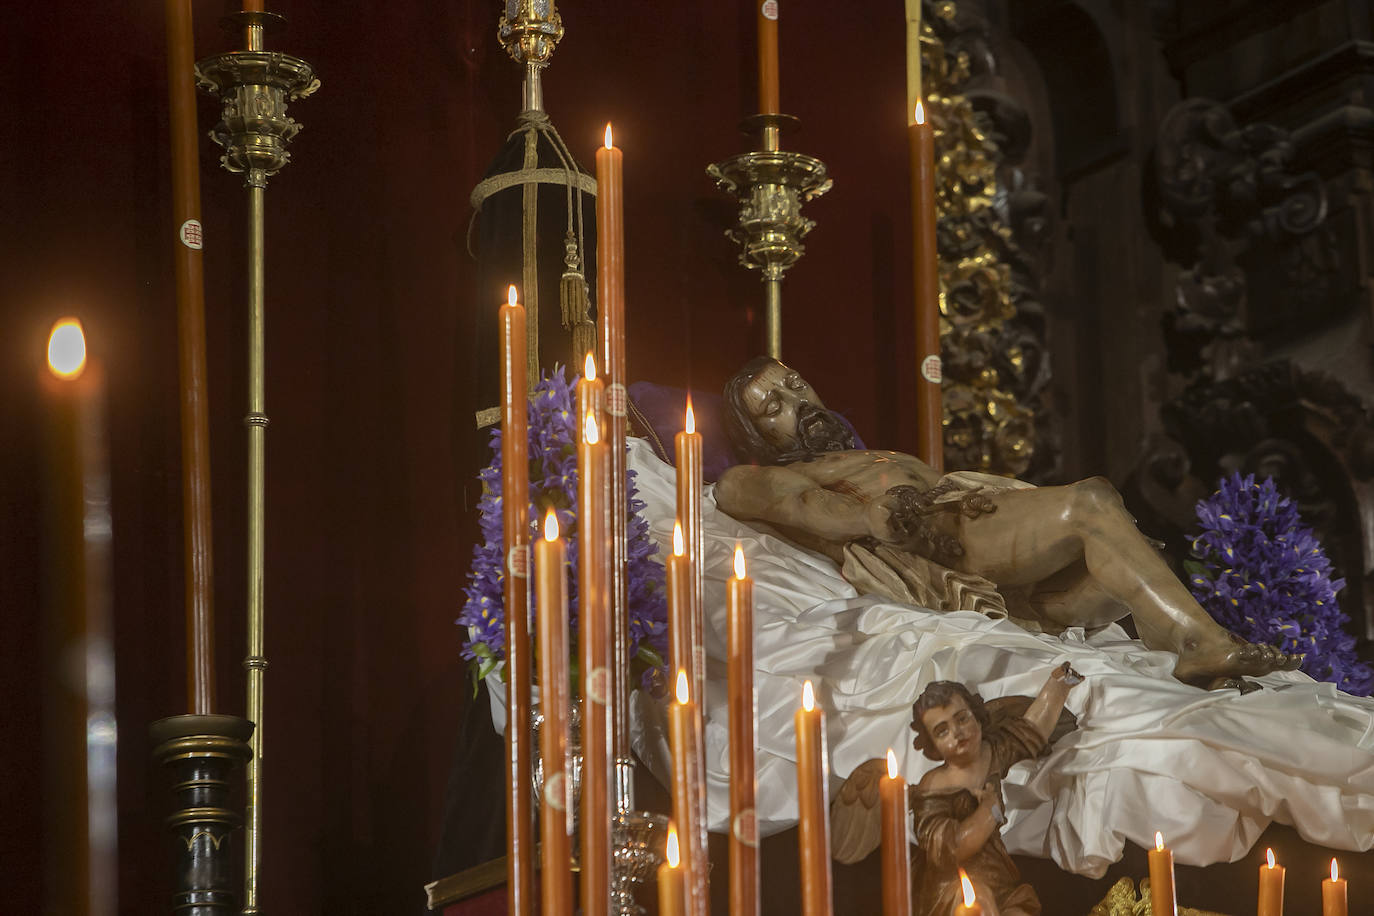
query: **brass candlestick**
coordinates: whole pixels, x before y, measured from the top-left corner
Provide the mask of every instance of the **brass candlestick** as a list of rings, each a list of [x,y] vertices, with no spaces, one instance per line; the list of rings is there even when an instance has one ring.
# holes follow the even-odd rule
[[[210,136],[225,151],[220,162],[228,171],[244,175],[249,195],[248,255],[249,357],[248,458],[248,527],[247,686],[247,716],[256,725],[250,743],[252,755],[247,764],[244,914],[257,914],[257,882],[261,843],[261,793],[264,758],[264,675],[267,664],[264,653],[265,437],[268,418],[265,412],[264,263],[265,190],[268,177],[277,173],[291,158],[285,147],[301,127],[285,113],[288,102],[310,95],[320,86],[310,65],[299,57],[263,50],[263,29],[283,21],[277,14],[247,11],[230,16],[228,24],[244,33],[246,48],[203,59],[196,66],[198,84],[222,101],[222,119]]]
[[[741,246],[740,263],[747,268],[760,270],[765,284],[767,353],[774,358],[781,359],[781,284],[784,273],[806,252],[802,240],[816,224],[801,215],[801,205],[827,192],[833,186],[824,163],[814,157],[780,149],[780,131],[796,123],[796,119],[785,114],[755,115],[744,122],[746,133],[759,133],[764,149],[739,154],[707,167],[707,173],[720,188],[740,200],[739,228],[728,230],[726,235]]]

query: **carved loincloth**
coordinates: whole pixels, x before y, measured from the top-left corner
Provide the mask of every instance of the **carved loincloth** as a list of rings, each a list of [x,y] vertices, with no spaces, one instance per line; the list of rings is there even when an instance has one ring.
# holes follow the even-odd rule
[[[959,556],[963,550],[952,537],[953,546],[941,545],[932,534],[931,546],[942,550],[902,550],[868,539],[852,541],[845,546],[842,574],[861,593],[880,595],[904,603],[939,611],[972,611],[993,619],[1005,619],[1010,616],[1005,598],[991,581],[978,575],[956,571],[938,561],[950,555]],[[972,518],[995,510],[987,494],[1013,489],[1025,489],[1033,486],[1022,481],[974,472],[952,472],[917,497],[923,505],[935,507],[944,506]],[[1014,622],[1034,631],[1040,629],[1034,622],[1013,618]]]

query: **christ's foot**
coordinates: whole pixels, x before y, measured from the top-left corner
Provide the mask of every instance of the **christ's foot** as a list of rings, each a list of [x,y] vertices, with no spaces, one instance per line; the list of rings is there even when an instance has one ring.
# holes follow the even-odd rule
[[[1258,676],[1279,670],[1297,670],[1305,659],[1305,654],[1287,654],[1273,646],[1246,642],[1233,634],[1229,634],[1229,642],[1215,641],[1200,645],[1189,645],[1181,653],[1173,674],[1180,680],[1188,683],[1207,684],[1219,678],[1237,678],[1245,676]]]

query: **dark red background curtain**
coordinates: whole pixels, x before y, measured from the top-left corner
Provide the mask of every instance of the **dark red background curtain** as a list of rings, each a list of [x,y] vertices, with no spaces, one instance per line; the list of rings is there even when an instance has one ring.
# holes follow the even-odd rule
[[[482,440],[472,427],[475,352],[496,342],[473,338],[475,310],[496,308],[502,291],[477,289],[465,246],[470,192],[518,114],[519,71],[496,44],[496,2],[273,3],[291,25],[267,44],[311,61],[324,86],[290,111],[305,127],[267,193],[268,489],[264,911],[279,913],[418,912],[440,830],[440,808],[468,686],[455,625],[472,538]],[[37,681],[42,569],[38,373],[47,326],[62,313],[80,314],[109,375],[118,693],[121,911],[159,912],[169,895],[168,783],[151,762],[146,728],[153,719],[185,711],[176,345],[162,5],[152,0],[17,5],[6,12],[6,52],[0,56],[0,390],[4,510],[0,520],[0,687],[5,703],[0,832],[7,912],[39,911],[42,772]],[[716,390],[728,372],[762,347],[762,288],[721,233],[735,222],[734,206],[703,174],[706,165],[749,147],[735,125],[754,108],[753,12],[746,3],[564,3],[567,35],[546,78],[546,105],[567,142],[587,164],[608,119],[625,154],[630,377]],[[872,442],[902,445],[900,385],[909,345],[902,10],[795,3],[782,20],[782,104],[804,127],[784,143],[827,162],[836,188],[805,211],[819,222],[784,289],[784,350]],[[208,139],[202,143],[220,711],[242,714],[246,359],[244,194]],[[225,5],[197,3],[197,56],[228,50],[236,40],[216,25]],[[215,102],[201,100],[201,131],[218,120]]]

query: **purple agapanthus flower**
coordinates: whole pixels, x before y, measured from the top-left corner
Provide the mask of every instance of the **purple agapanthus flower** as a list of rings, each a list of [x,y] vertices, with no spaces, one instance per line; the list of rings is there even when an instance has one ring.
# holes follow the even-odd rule
[[[1343,579],[1331,580],[1331,564],[1311,528],[1302,523],[1296,505],[1279,493],[1271,477],[1257,484],[1253,475],[1234,473],[1221,481],[1218,492],[1195,507],[1201,529],[1193,537],[1192,552],[1195,559],[1187,563],[1190,589],[1201,605],[1224,627],[1251,642],[1271,644],[1289,653],[1307,653],[1302,669],[1316,679],[1331,682],[1350,694],[1369,695],[1374,685],[1374,671],[1355,654],[1355,639],[1343,626],[1350,619],[1341,611],[1335,595],[1345,584]]]
[[[572,400],[577,378],[569,382],[561,365],[545,373],[530,395],[528,410],[530,501],[527,517],[532,539],[540,533],[535,530],[548,510],[553,508],[567,546],[569,623],[574,665],[576,658],[578,595],[576,576],[579,542],[575,508],[578,479],[576,452],[576,411]],[[477,475],[484,488],[477,505],[482,542],[475,546],[463,609],[456,622],[468,632],[461,651],[476,679],[501,670],[505,658],[504,607],[505,574],[501,482],[501,431],[498,426],[491,435],[492,462]],[[648,678],[661,664],[667,649],[667,616],[664,566],[654,558],[658,548],[649,536],[649,526],[641,513],[645,506],[637,497],[633,471],[627,474],[627,598],[632,660]]]

